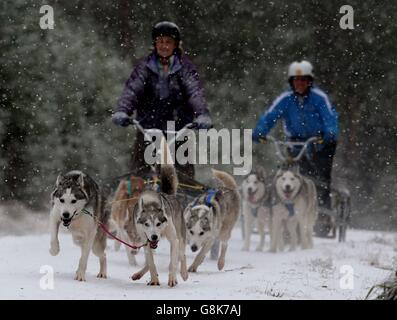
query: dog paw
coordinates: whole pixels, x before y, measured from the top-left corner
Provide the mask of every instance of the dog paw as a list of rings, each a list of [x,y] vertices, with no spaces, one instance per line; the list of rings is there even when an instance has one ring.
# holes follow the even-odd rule
[[[168,285],[169,287],[173,287],[177,285],[177,280],[176,276],[171,276],[171,275],[169,276]]]
[[[74,279],[78,281],[86,281],[85,277],[85,273],[80,271],[77,271]]]
[[[142,274],[138,272],[139,273],[136,273],[131,276],[131,278],[133,281],[138,280],[142,277]]]
[[[147,285],[150,286],[160,286],[159,280],[157,279],[151,279],[150,282],[149,281]]]
[[[218,265],[218,270],[222,270],[225,264],[225,260],[223,259],[219,259],[218,262],[217,267]]]
[[[97,278],[99,278],[106,279],[107,277],[107,276],[105,272],[100,272],[97,274]]]
[[[197,267],[196,267],[192,265],[192,267],[191,265],[188,269],[188,272],[197,272]]]
[[[186,270],[182,271],[181,272],[181,276],[184,281],[186,281],[188,278],[188,271]]]
[[[60,251],[59,242],[57,243],[51,243],[51,245],[49,251],[52,256],[57,256]]]

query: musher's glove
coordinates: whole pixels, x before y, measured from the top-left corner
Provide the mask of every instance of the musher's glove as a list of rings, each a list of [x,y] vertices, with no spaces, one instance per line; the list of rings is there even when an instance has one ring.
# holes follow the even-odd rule
[[[261,137],[258,139],[259,143],[263,144],[267,143],[267,141],[266,137]]]
[[[325,142],[323,136],[319,136],[315,142],[318,144],[324,144]]]
[[[207,115],[199,115],[193,122],[193,128],[198,129],[209,129],[213,127],[211,118]]]
[[[112,118],[112,122],[115,124],[119,126],[126,127],[130,124],[130,119],[128,115],[124,112],[117,112],[113,114]]]

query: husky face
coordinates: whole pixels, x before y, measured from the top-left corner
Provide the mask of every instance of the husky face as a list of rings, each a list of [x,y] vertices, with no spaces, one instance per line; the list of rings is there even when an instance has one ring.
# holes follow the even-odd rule
[[[263,181],[257,174],[254,173],[249,175],[248,176],[243,182],[242,185],[242,190],[244,199],[245,199],[252,203],[256,203],[260,201],[263,197],[265,193],[265,185]]]
[[[72,221],[73,217],[78,214],[83,210],[87,203],[88,196],[84,188],[84,175],[74,176],[64,176],[60,175],[57,179],[55,191],[52,194],[52,199],[54,207],[56,207],[64,226],[69,226]]]
[[[199,205],[192,207],[188,207],[185,211],[184,215],[186,224],[187,232],[187,238],[193,252],[197,251],[203,244],[206,241],[213,236],[212,231],[213,227],[211,222],[213,218],[213,209],[205,205]]]
[[[290,200],[294,199],[300,189],[302,183],[301,178],[298,173],[289,170],[285,171],[280,170],[276,176],[276,189],[279,196],[283,201]]]
[[[168,220],[164,211],[164,204],[161,199],[145,199],[145,197],[141,197],[138,203],[138,211],[136,224],[139,231],[144,234],[149,241],[151,245],[155,246],[159,240],[163,232],[167,225]]]

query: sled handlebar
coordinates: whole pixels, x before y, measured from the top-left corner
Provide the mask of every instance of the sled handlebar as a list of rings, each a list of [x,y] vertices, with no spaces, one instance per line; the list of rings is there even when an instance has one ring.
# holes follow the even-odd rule
[[[152,139],[150,135],[150,133],[165,133],[174,134],[173,138],[169,141],[167,141],[168,145],[175,143],[176,140],[188,129],[192,129],[195,127],[193,123],[189,123],[184,126],[183,128],[178,131],[168,130],[162,130],[155,128],[147,129],[143,128],[139,122],[139,121],[130,118],[130,124],[136,126],[138,129],[144,136],[146,141],[152,141]]]
[[[308,147],[310,143],[321,143],[322,139],[319,137],[315,136],[310,138],[303,142],[295,141],[283,141],[277,140],[272,136],[267,134],[266,139],[271,141],[274,143],[276,150],[276,154],[282,161],[291,160],[294,162],[296,162],[300,160],[305,152],[306,152]],[[300,151],[297,156],[293,157],[288,156],[283,152],[281,147],[283,147],[284,146],[288,148],[292,148],[296,146],[301,147],[302,147]]]

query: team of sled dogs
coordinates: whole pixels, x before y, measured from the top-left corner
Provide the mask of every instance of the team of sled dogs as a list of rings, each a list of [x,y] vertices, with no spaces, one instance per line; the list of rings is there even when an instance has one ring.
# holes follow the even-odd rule
[[[132,275],[132,280],[140,280],[149,270],[150,276],[149,285],[159,285],[159,280],[154,259],[153,252],[161,238],[165,237],[170,245],[170,258],[168,284],[171,288],[176,285],[178,265],[180,274],[183,280],[187,280],[189,272],[196,272],[215,242],[219,240],[221,248],[217,263],[218,269],[223,270],[228,244],[232,230],[239,218],[241,209],[244,220],[244,241],[243,250],[249,250],[251,236],[255,220],[260,238],[258,250],[263,250],[265,239],[265,224],[268,224],[270,232],[270,251],[284,250],[284,233],[288,230],[290,242],[290,250],[294,250],[298,244],[298,232],[302,249],[313,247],[312,233],[317,214],[317,202],[316,189],[312,181],[304,177],[295,168],[281,168],[271,182],[260,168],[248,175],[239,188],[232,176],[223,171],[211,170],[218,187],[205,190],[190,203],[182,203],[177,199],[178,181],[173,163],[164,163],[160,165],[159,176],[154,176],[149,181],[139,177],[130,177],[122,179],[112,199],[101,190],[96,182],[88,175],[80,171],[74,171],[58,176],[54,190],[51,195],[52,209],[50,215],[51,238],[50,245],[50,255],[57,255],[60,251],[58,232],[61,223],[71,232],[74,243],[81,247],[81,255],[75,277],[76,280],[85,281],[88,256],[91,250],[99,259],[100,269],[97,277],[103,278],[107,277],[106,244],[107,236],[99,224],[104,226],[125,243],[134,244],[133,248],[125,246],[130,265],[136,265],[135,256],[139,249],[134,246],[143,245],[145,261],[142,269]],[[187,243],[193,252],[199,251],[191,264],[188,268],[185,250]],[[115,249],[120,248],[120,242],[115,240]]]

